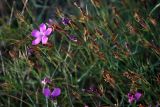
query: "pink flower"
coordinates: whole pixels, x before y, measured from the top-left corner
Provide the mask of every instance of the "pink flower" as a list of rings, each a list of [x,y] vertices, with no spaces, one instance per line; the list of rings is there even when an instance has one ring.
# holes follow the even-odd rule
[[[84,105],[84,107],[90,107],[88,105]]]
[[[140,92],[136,92],[134,95],[136,101],[138,101],[142,95]]]
[[[43,43],[41,44],[46,44],[48,40],[48,36],[51,34],[52,30],[52,28],[48,28],[48,30],[46,26],[43,22],[41,25],[40,23],[39,30],[35,29],[34,29],[31,34],[34,38],[35,36],[35,40],[32,41],[32,45],[36,45],[40,43],[41,42]]]
[[[51,98],[53,101],[56,97],[60,96],[61,92],[61,89],[59,88],[54,88],[54,90],[50,90],[49,88],[44,88],[43,91],[44,96],[48,98]]]
[[[51,82],[51,80],[47,77],[46,77],[40,82],[44,85],[46,85],[46,84]]]
[[[66,18],[63,17],[62,19],[62,23],[65,25],[69,25],[71,21],[70,19]]]
[[[142,95],[143,94],[139,92],[131,93],[132,92],[128,93],[128,101],[129,103],[133,103],[134,101],[138,101]]]
[[[48,88],[44,88],[43,91],[44,96],[46,97],[50,97],[51,93],[51,90]]]
[[[52,98],[57,97],[61,94],[61,89],[59,88],[54,88],[54,89],[51,94],[51,96]]]
[[[74,35],[69,35],[69,39],[72,41],[77,42],[77,37]]]

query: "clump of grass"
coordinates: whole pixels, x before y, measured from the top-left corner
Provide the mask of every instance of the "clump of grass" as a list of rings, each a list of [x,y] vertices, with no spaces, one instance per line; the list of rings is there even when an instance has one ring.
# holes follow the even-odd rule
[[[66,9],[51,1],[41,2],[22,2],[22,10],[17,10],[21,7],[13,7],[13,17],[6,19],[11,21],[9,24],[5,24],[5,18],[1,17],[2,22],[0,32],[0,59],[1,63],[0,86],[0,106],[36,106],[43,106],[82,107],[87,105],[90,107],[113,106],[147,106],[151,105],[154,106],[160,104],[159,83],[160,54],[159,19],[159,15],[158,10],[159,2],[155,0],[154,1],[130,1],[124,0],[120,1],[108,0],[90,0],[75,2],[68,0],[66,3]],[[46,23],[54,30],[46,45],[39,44],[34,46],[31,43],[33,39],[31,35],[32,30],[38,26],[40,22]],[[54,100],[47,99],[42,93],[43,89],[41,82],[46,77],[51,78],[52,84],[49,84],[52,88],[57,87],[61,87],[61,95]],[[139,100],[129,103],[127,93],[140,92],[142,95]],[[63,17],[70,21],[64,25],[62,22]],[[53,14],[48,11],[53,11],[52,6],[57,6],[54,10]],[[50,18],[50,22],[48,22],[49,18],[53,15],[56,17]],[[43,9],[39,14],[38,8]],[[42,20],[45,16],[46,20]],[[46,10],[49,14],[45,13]]]

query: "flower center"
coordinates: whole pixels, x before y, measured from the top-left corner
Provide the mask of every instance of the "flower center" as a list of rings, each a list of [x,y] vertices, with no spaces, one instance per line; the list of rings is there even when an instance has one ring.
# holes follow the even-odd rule
[[[44,32],[40,32],[41,37],[44,36]]]

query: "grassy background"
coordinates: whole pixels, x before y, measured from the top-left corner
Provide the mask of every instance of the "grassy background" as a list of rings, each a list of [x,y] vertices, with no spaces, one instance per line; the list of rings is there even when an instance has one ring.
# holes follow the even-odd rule
[[[159,10],[160,0],[84,0],[80,1],[68,0],[16,0],[1,0],[0,3],[0,80],[0,106],[5,107],[48,107],[46,106],[52,107],[56,106],[65,107],[84,107],[84,105],[88,105],[90,107],[100,107],[111,106],[124,107],[129,106],[138,107],[136,106],[145,107],[150,105],[154,106],[160,103],[160,43],[160,12]],[[54,31],[52,35],[49,39],[49,45],[44,46],[42,45],[32,46],[30,42],[34,39],[31,36],[31,31],[36,28],[38,28],[38,25],[43,22],[48,22],[48,19],[52,19],[59,26],[68,34],[72,34],[76,36],[79,42],[74,42],[69,40],[63,31]],[[54,101],[46,100],[42,93],[42,87],[41,80],[45,77],[50,77],[53,83],[50,86],[54,86],[62,88],[62,94]],[[128,102],[127,93],[131,91],[139,91],[144,95],[137,103],[129,104]],[[61,23],[61,17],[69,17],[72,21],[71,25],[65,26]],[[95,89],[95,93],[87,90],[91,87]]]

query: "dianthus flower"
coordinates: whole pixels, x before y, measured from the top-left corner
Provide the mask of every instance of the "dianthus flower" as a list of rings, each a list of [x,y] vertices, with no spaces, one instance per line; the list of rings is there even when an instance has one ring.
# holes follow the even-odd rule
[[[135,100],[137,102],[140,98],[142,95],[140,92],[130,93],[132,92],[128,93],[128,101],[129,103],[133,103]]]
[[[74,35],[69,35],[69,39],[74,42],[77,42],[77,37]]]
[[[65,25],[69,25],[71,21],[70,19],[66,18],[63,17],[62,19],[62,23]]]
[[[54,88],[54,90],[50,90],[48,87],[43,89],[43,93],[45,97],[53,99],[53,100],[61,94],[61,89],[59,88]]]
[[[51,80],[47,77],[46,77],[40,82],[44,85],[46,85],[46,84],[51,82]]]
[[[43,45],[44,44],[47,44],[48,38],[48,37],[51,33],[52,32],[52,28],[47,28],[45,24],[44,23],[40,24],[39,29],[40,30],[34,29],[31,34],[34,38],[35,36],[35,40],[32,41],[32,45],[36,45],[40,43],[41,41]]]

